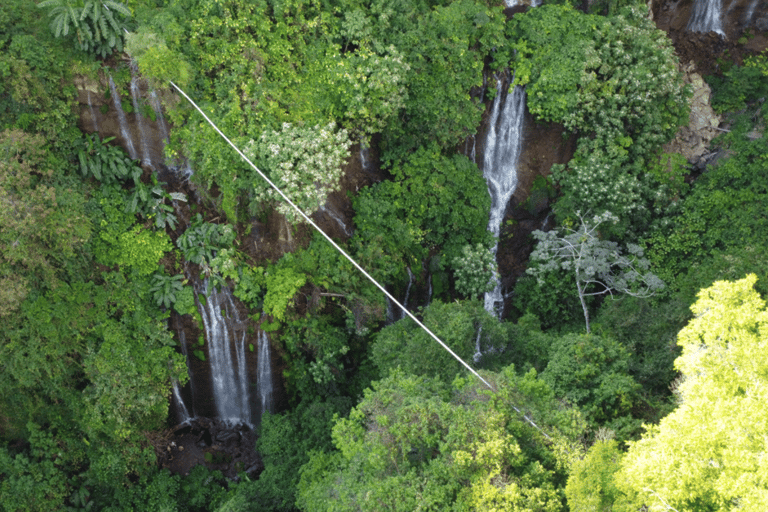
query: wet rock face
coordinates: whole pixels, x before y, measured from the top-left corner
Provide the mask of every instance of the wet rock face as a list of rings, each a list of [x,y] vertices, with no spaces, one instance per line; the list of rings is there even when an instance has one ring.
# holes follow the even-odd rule
[[[160,105],[161,94],[148,89],[146,82],[138,77],[135,81],[133,90],[127,85],[114,88],[119,96],[118,102],[112,93],[108,77],[99,75],[99,78],[79,77],[75,80],[80,108],[80,127],[83,132],[89,133],[98,132],[101,139],[114,136],[114,142],[126,150],[132,158],[140,160],[145,167],[159,170],[165,168],[164,146],[168,136],[168,127],[162,116]],[[124,116],[121,122],[120,107]]]

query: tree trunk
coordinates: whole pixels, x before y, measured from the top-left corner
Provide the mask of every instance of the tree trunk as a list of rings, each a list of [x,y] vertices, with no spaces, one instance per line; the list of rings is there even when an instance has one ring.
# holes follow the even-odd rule
[[[587,307],[584,296],[584,290],[582,289],[577,275],[577,288],[579,297],[583,310],[585,318],[586,326],[586,331],[588,335],[590,332],[590,325],[588,308]]]

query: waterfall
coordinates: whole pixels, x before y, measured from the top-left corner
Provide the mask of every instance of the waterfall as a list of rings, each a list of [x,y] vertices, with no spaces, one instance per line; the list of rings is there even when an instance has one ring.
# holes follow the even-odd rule
[[[334,220],[341,228],[345,234],[351,238],[353,234],[348,228],[345,223],[343,219],[337,215],[334,211],[328,208],[324,205],[320,205],[320,210]]]
[[[156,115],[156,118],[160,127],[161,132],[163,139],[166,143],[170,142],[170,138],[169,129],[162,112],[162,106],[158,96],[154,89],[150,91],[150,95],[151,105]]]
[[[136,151],[134,147],[124,110],[123,111],[120,95],[117,93],[115,84],[110,74],[109,79],[109,84],[112,98],[117,112],[121,135],[125,141],[130,159],[137,159]]]
[[[497,77],[497,94],[494,100],[490,117],[488,134],[486,140],[483,167],[483,175],[487,182],[492,202],[488,229],[497,240],[493,250],[494,257],[498,249],[498,240],[501,224],[509,201],[517,185],[516,165],[522,146],[521,140],[525,105],[525,92],[523,87],[518,86],[510,93],[502,77]],[[494,290],[485,294],[485,309],[491,313],[499,316],[503,307],[503,299],[500,282],[497,278]]]
[[[758,3],[758,0],[753,0],[748,7],[744,17],[743,22],[744,26],[747,26],[751,21],[756,7]]]
[[[176,402],[177,411],[181,424],[189,422],[192,418],[189,413],[184,402],[180,392],[179,385],[178,381],[174,379],[172,383],[173,385],[173,393],[175,404]]]
[[[257,380],[260,404],[260,415],[267,411],[272,412],[273,408],[273,385],[271,369],[271,365],[270,342],[265,331],[260,330],[258,336],[258,355]]]
[[[151,158],[149,157],[149,153],[143,117],[140,112],[139,97],[139,91],[137,75],[138,71],[136,63],[132,60],[130,67],[131,75],[130,88],[135,117],[136,117],[139,132],[142,157],[142,163],[145,165],[152,165]]]
[[[431,273],[427,275],[428,287],[428,293],[427,297],[426,306],[429,306],[431,302],[433,289],[432,288],[432,280]]]
[[[189,377],[189,382],[192,399],[192,417],[196,416],[194,406],[195,389],[194,382],[192,378],[192,371],[191,371],[189,359],[185,334],[183,330],[178,331],[182,353],[184,356],[187,368],[187,372]],[[184,405],[183,398],[179,396],[182,405]],[[185,405],[184,409],[187,410]]]
[[[363,171],[370,174],[376,174],[376,170],[373,166],[373,163],[371,158],[370,149],[365,138],[366,137],[361,136],[360,141],[360,148],[359,153],[361,164]]]
[[[691,32],[715,32],[723,36],[725,35],[722,26],[721,18],[722,16],[722,0],[696,0],[693,9],[692,14],[686,29]]]
[[[474,163],[476,163],[476,135],[469,135],[465,141],[465,155]],[[470,148],[470,138],[472,143]]]
[[[390,325],[396,321],[393,305],[391,300],[387,297],[386,300],[387,307],[386,308],[386,325]]]
[[[213,396],[219,418],[228,423],[253,425],[246,360],[246,320],[241,318],[228,288],[222,287],[219,292],[205,279],[201,290],[197,295],[198,308],[202,317],[208,349],[208,355],[213,381]]]
[[[407,309],[409,297],[413,282],[414,276],[412,272],[410,267],[406,267],[409,278],[409,281],[406,290],[405,296],[402,304]],[[401,319],[405,314],[401,309],[400,315]]]
[[[87,99],[90,112],[93,125],[94,132],[98,133],[99,129],[98,122],[97,118],[95,114],[95,111],[92,104],[90,90],[87,90]]]

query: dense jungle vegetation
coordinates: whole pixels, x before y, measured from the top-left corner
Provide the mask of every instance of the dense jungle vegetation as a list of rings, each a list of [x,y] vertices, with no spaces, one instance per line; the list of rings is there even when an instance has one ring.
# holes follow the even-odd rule
[[[713,141],[722,157],[695,177],[684,158],[660,150],[688,120],[689,98],[669,40],[648,19],[644,2],[601,1],[584,13],[581,3],[555,2],[506,18],[500,5],[480,0],[49,0],[3,0],[0,15],[0,506],[7,511],[93,510],[140,511],[351,510],[677,511],[768,510],[768,386],[768,140],[766,133],[768,66],[760,54],[707,79],[731,128]],[[279,210],[292,227],[300,222],[180,97],[163,105],[172,126],[168,161],[190,160],[203,203],[191,225],[182,229],[170,203],[182,197],[157,185],[120,148],[79,130],[75,79],[109,73],[126,89],[129,56],[155,88],[167,90],[169,79],[185,89],[235,142],[309,213],[339,187],[342,166],[355,143],[377,144],[382,167],[390,177],[353,193],[355,235],[343,245],[377,277],[397,289],[406,281],[406,267],[431,269],[435,298],[418,316],[459,354],[471,362],[479,332],[483,355],[476,364],[494,392],[470,375],[408,319],[384,326],[384,297],[318,236],[274,261],[255,261],[243,248],[250,220]],[[255,317],[267,313],[274,341],[285,355],[290,408],[262,420],[257,447],[265,466],[259,478],[230,481],[201,465],[186,476],[159,469],[153,443],[167,427],[171,380],[187,381],[187,367],[166,321],[170,314],[197,315],[191,289],[181,271],[189,261],[241,299]],[[540,123],[558,123],[577,138],[575,156],[548,176],[557,228],[541,245],[514,291],[514,312],[501,322],[484,311],[481,298],[495,270],[487,227],[490,201],[482,172],[456,148],[475,133],[494,88],[481,100],[478,90],[506,70],[527,90],[528,109]],[[326,294],[312,311],[295,307],[296,297],[316,289]],[[561,258],[565,240],[584,245],[579,257]]]

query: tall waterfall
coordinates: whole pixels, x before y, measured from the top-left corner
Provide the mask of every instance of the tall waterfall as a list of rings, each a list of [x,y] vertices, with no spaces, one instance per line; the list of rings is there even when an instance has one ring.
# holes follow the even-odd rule
[[[132,61],[130,66],[131,74],[130,88],[133,107],[138,126],[140,142],[142,164],[147,165],[151,165],[152,164],[149,152],[145,126],[143,117],[141,113],[139,101],[139,88],[137,76],[138,74],[138,68],[136,63]]]
[[[722,0],[695,0],[693,10],[687,28],[688,31],[695,32],[715,32],[723,36],[725,35],[722,26]]]
[[[525,92],[523,87],[516,86],[512,92],[508,92],[508,86],[502,77],[497,77],[497,94],[493,104],[489,122],[489,128],[486,140],[483,167],[483,175],[487,182],[492,202],[488,229],[497,240],[492,253],[496,255],[501,224],[509,201],[517,185],[516,164],[521,151],[522,143],[521,139],[525,106]],[[494,290],[485,294],[484,301],[486,310],[499,316],[503,307],[503,298],[500,281],[497,279]]]
[[[218,292],[206,279],[198,295],[198,308],[201,314],[204,326],[213,383],[213,396],[219,418],[227,423],[254,425],[249,390],[250,386],[246,361],[246,343],[247,321],[241,317],[228,288],[223,287]]]
[[[257,379],[260,409],[260,415],[268,411],[273,413],[273,382],[271,368],[270,343],[268,338],[266,332],[260,330],[258,336],[258,364]]]
[[[132,159],[137,159],[137,154],[135,149],[125,113],[122,107],[122,104],[120,96],[117,91],[113,79],[110,74],[109,79],[109,83],[111,95],[117,112],[120,130],[122,136],[126,143],[129,156]]]

